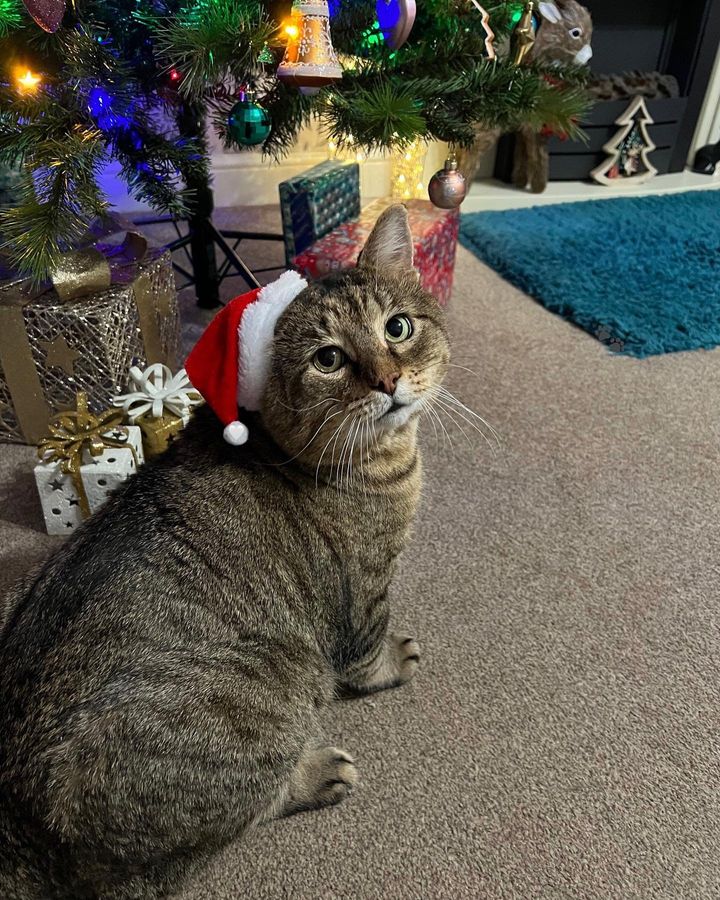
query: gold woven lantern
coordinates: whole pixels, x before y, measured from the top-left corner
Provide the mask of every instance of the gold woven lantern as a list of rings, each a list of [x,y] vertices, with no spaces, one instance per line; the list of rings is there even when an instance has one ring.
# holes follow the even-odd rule
[[[300,2],[294,1],[292,9],[290,22],[284,30],[288,37],[284,58],[277,71],[277,77],[284,82],[297,86],[302,92],[308,94],[317,93],[321,87],[341,79],[342,71],[332,44],[327,0],[311,0],[311,2]]]

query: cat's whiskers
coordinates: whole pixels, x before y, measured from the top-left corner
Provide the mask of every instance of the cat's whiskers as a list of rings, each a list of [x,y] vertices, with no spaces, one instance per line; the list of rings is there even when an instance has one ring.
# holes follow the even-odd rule
[[[341,473],[343,469],[344,456],[346,448],[348,444],[352,427],[352,421],[348,426],[348,428],[343,441],[341,447],[336,470],[335,481],[336,488],[339,493]],[[332,465],[331,467],[331,475],[332,473]]]
[[[320,455],[316,468],[316,487],[318,487],[319,479],[319,473],[323,458],[330,444],[335,440],[335,446],[337,443],[337,439],[344,424],[350,416],[352,414],[348,414],[342,421],[330,437],[324,447]],[[332,473],[334,458],[334,449],[333,451],[333,458],[331,462],[329,478],[332,478]]]
[[[445,405],[436,395],[433,399],[433,403],[435,406],[437,411],[444,413],[452,423],[460,432],[471,447],[472,445],[472,441],[460,422],[458,421],[454,412],[450,407]]]
[[[335,455],[337,448],[337,442],[342,432],[343,427],[348,420],[352,420],[354,414],[350,413],[343,422],[333,444],[330,468],[330,474],[332,477],[332,472],[335,465]],[[337,464],[336,475],[340,465],[343,450],[348,437],[351,424],[348,424],[343,441],[341,446]]]
[[[482,423],[490,432],[495,439],[498,447],[501,445],[501,439],[496,429],[484,418],[476,412],[468,407],[447,389],[442,385],[438,385],[437,390],[448,402],[462,410]]]
[[[481,435],[494,454],[496,448],[481,428],[464,414],[461,410],[452,405],[437,392],[433,396],[433,402],[438,410],[442,410],[461,432],[468,442],[471,443],[466,432],[456,417],[461,419]]]
[[[369,461],[369,442],[370,438],[369,429],[369,421],[366,417],[362,423],[362,427],[360,445],[360,470],[364,494],[367,494],[367,489],[365,477],[365,466]]]
[[[364,421],[363,415],[359,415],[355,428],[352,435],[352,439],[349,450],[348,456],[347,473],[346,482],[348,490],[355,475],[355,450],[362,425]],[[361,469],[362,467],[362,460],[360,459]]]
[[[422,413],[425,413],[433,428],[436,447],[437,447],[439,441],[437,427],[434,419],[429,414],[434,411],[423,396],[420,401],[420,408]]]
[[[471,369],[465,366],[454,363],[447,363],[448,367],[453,368],[457,368],[465,371],[471,374],[476,377],[480,378],[480,374]]]
[[[336,482],[338,489],[342,488],[349,491],[353,480],[357,478],[356,471],[356,449],[358,458],[360,477],[364,493],[367,494],[367,489],[365,475],[365,465],[370,459],[370,429],[371,421],[368,415],[359,414],[354,424],[350,427],[341,451]],[[367,404],[363,404],[363,413],[367,407]]]
[[[445,445],[445,440],[449,443],[451,449],[454,453],[454,441],[452,436],[448,431],[438,411],[431,404],[430,408],[432,412],[443,432],[443,448]]]
[[[432,399],[428,397],[427,408],[428,413],[432,415],[442,430],[443,434],[443,449],[445,446],[446,440],[449,444],[454,453],[454,444],[453,440],[437,410],[435,408],[432,403]]]
[[[330,410],[329,410],[320,426],[316,430],[313,435],[303,448],[295,455],[282,463],[277,464],[277,466],[284,466],[295,460],[303,453],[307,450],[320,432],[329,421],[336,416],[340,414],[345,410],[341,409],[329,416]]]
[[[349,481],[350,471],[352,464],[352,455],[354,443],[354,436],[356,432],[359,421],[359,417],[355,417],[357,418],[350,424],[342,450],[340,459],[338,465],[338,472],[336,482],[338,489],[343,489],[344,483],[349,489]]]
[[[295,408],[288,405],[277,399],[276,400],[280,405],[289,410],[294,412],[301,413],[309,412],[325,403],[333,401],[338,404],[342,402],[339,398],[327,397],[310,406],[303,408]]]
[[[349,490],[350,484],[352,479],[354,459],[354,451],[358,433],[361,422],[361,418],[359,417],[356,422],[353,430],[347,456],[345,479],[346,488]]]
[[[338,487],[340,474],[345,448],[347,444],[352,427],[352,421],[351,421],[347,429],[341,448],[336,469],[336,487]],[[334,465],[335,455],[339,433],[337,433],[333,448],[330,469],[330,479],[332,479],[332,473]],[[351,411],[341,425],[341,429],[347,420],[353,418],[354,414]]]
[[[501,439],[495,428],[481,415],[475,410],[468,407],[453,394],[442,384],[427,386],[429,390],[436,390],[445,396],[445,398],[454,405],[460,406],[467,413],[476,418],[488,429],[499,446],[501,445]],[[480,376],[477,372],[465,366],[448,362],[446,365],[451,368],[457,368],[467,372],[475,377],[479,378]],[[436,368],[434,363],[419,370],[419,374],[427,372]]]

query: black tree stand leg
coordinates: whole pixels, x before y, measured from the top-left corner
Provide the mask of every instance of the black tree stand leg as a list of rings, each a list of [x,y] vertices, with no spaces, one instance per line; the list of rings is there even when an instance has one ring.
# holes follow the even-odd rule
[[[207,178],[186,176],[186,187],[193,192],[191,214],[188,221],[189,228],[190,248],[198,306],[205,308],[215,308],[220,304],[219,293],[219,280],[215,249],[215,238],[214,227],[211,219],[215,201]],[[203,153],[207,151],[204,129],[205,118],[204,110],[199,103],[182,102],[177,115],[178,130],[183,137],[190,138],[201,144]]]
[[[191,273],[174,261],[174,269],[184,276],[186,281],[179,289],[191,285],[195,286],[198,307],[213,309],[220,305],[219,286],[226,277],[240,276],[251,289],[260,286],[255,274],[237,253],[236,248],[243,239],[283,242],[282,234],[219,229],[213,223],[214,198],[208,179],[185,174],[186,187],[193,192],[191,212],[187,219],[188,235],[180,235],[176,221],[167,216],[136,220],[138,225],[149,225],[173,222],[178,232],[178,239],[166,245],[172,253],[179,250],[190,251]],[[181,102],[176,119],[179,132],[183,137],[192,139],[201,145],[203,152],[207,151],[205,136],[205,109],[200,103]],[[217,260],[217,250],[224,259],[219,268]],[[257,271],[267,271],[274,267]]]

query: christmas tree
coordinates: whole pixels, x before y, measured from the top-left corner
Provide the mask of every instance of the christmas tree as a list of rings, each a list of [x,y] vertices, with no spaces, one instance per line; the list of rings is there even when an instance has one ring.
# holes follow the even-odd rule
[[[303,7],[246,0],[75,0],[66,7],[63,0],[0,0],[0,165],[21,166],[18,204],[3,210],[0,224],[5,250],[14,266],[39,278],[51,270],[60,253],[82,235],[89,220],[108,210],[97,176],[108,161],[117,161],[132,196],[174,216],[191,215],[204,200],[210,172],[203,127],[208,119],[229,146],[262,144],[263,151],[276,158],[290,149],[300,128],[315,119],[340,148],[347,140],[364,149],[402,150],[418,138],[471,145],[477,124],[509,130],[526,123],[576,135],[576,120],[586,105],[581,72],[517,65],[506,55],[494,56],[489,28],[500,44],[523,14],[522,2],[496,3],[486,12],[468,0],[421,0],[408,38],[409,5],[403,0],[331,0],[327,36],[313,23],[315,39],[325,41],[337,65],[324,67],[324,78],[310,79],[301,65],[292,70],[306,36],[298,34]],[[308,5],[311,19],[321,19],[325,0]],[[252,85],[256,99],[238,102],[239,90]]]

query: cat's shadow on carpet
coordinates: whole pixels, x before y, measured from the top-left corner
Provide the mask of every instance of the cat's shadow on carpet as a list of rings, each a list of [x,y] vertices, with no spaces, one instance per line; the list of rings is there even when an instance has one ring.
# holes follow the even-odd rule
[[[46,532],[35,480],[33,472],[18,467],[11,480],[6,482],[0,494],[0,522],[6,522],[10,524],[30,529],[44,534]]]

